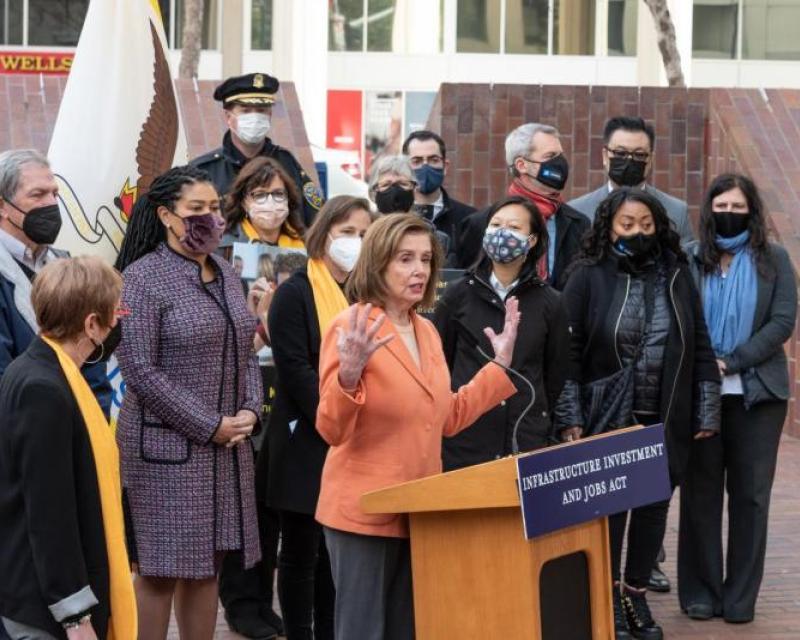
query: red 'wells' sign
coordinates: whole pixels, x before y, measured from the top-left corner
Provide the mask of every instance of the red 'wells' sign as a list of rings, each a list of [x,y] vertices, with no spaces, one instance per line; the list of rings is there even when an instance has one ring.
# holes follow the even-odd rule
[[[73,52],[20,51],[0,50],[0,73],[11,74],[38,74],[63,75],[68,74],[72,64],[74,56]]]

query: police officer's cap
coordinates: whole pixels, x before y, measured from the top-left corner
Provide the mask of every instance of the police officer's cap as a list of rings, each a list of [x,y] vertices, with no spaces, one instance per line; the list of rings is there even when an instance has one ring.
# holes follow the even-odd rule
[[[253,73],[227,79],[216,88],[213,95],[214,99],[222,102],[225,108],[234,104],[255,105],[272,105],[276,100],[276,96],[279,86],[279,81],[275,77],[262,73]]]

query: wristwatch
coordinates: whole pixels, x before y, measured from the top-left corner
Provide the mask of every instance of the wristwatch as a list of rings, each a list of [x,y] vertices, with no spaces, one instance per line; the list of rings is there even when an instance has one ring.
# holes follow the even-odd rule
[[[78,627],[82,625],[91,621],[91,613],[87,613],[76,619],[74,618],[68,621],[62,622],[62,627],[66,630]]]

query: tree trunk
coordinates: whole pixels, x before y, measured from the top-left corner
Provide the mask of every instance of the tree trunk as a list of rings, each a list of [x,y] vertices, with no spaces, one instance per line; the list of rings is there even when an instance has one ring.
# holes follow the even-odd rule
[[[667,4],[667,0],[643,0],[650,10],[654,20],[657,34],[657,41],[664,65],[669,86],[684,87],[685,81],[682,70],[680,54],[678,50],[675,29]]]
[[[184,10],[182,36],[182,50],[179,68],[179,77],[189,79],[197,77],[201,46],[203,18],[203,0],[184,0]]]

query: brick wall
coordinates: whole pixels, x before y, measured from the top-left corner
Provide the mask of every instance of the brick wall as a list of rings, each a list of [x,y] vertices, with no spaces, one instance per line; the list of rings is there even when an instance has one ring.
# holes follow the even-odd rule
[[[43,152],[47,152],[67,77],[0,75],[0,150],[15,148],[35,148]],[[177,80],[176,86],[182,117],[186,130],[189,158],[193,158],[220,145],[225,129],[220,104],[211,97],[217,81],[194,82],[189,80]],[[278,144],[291,150],[309,174],[316,178],[316,174],[298,98],[293,83],[281,83],[279,101],[273,109],[273,126],[270,136]]]
[[[758,186],[768,212],[771,237],[786,248],[792,259],[796,273],[800,268],[800,149],[800,90],[770,90],[764,91],[739,89],[733,90],[715,89],[710,92],[711,111],[709,125],[707,171],[712,176],[729,170],[740,171],[752,177]],[[797,357],[800,353],[800,322],[797,322],[793,338],[785,345],[790,362],[790,379],[793,391],[787,422],[788,433],[800,438],[800,372],[797,365]]]
[[[572,169],[565,197],[569,199],[599,187],[604,181],[601,158],[602,132],[605,121],[613,115],[640,115],[655,126],[656,134],[653,181],[657,187],[688,202],[695,223],[703,193],[713,177],[728,170],[749,174],[757,183],[767,206],[772,237],[790,252],[796,273],[800,270],[800,90],[693,89],[551,86],[442,84],[428,123],[430,128],[440,131],[446,142],[451,165],[445,184],[456,198],[482,207],[504,195],[508,181],[504,155],[504,136],[514,128],[526,122],[538,122],[558,127]],[[787,426],[788,433],[800,438],[800,375],[796,358],[800,353],[800,321],[793,337],[786,345],[793,391]]]
[[[485,206],[505,193],[508,181],[504,155],[504,139],[508,132],[525,122],[537,122],[554,126],[561,132],[563,147],[572,167],[565,195],[568,199],[598,188],[604,181],[601,156],[603,126],[612,115],[640,115],[656,125],[656,139],[654,165],[654,182],[657,187],[688,201],[693,214],[697,213],[704,182],[704,141],[709,108],[708,90],[676,90],[663,88],[442,84],[428,124],[441,132],[447,144],[451,167],[446,183],[455,197],[478,206]]]

